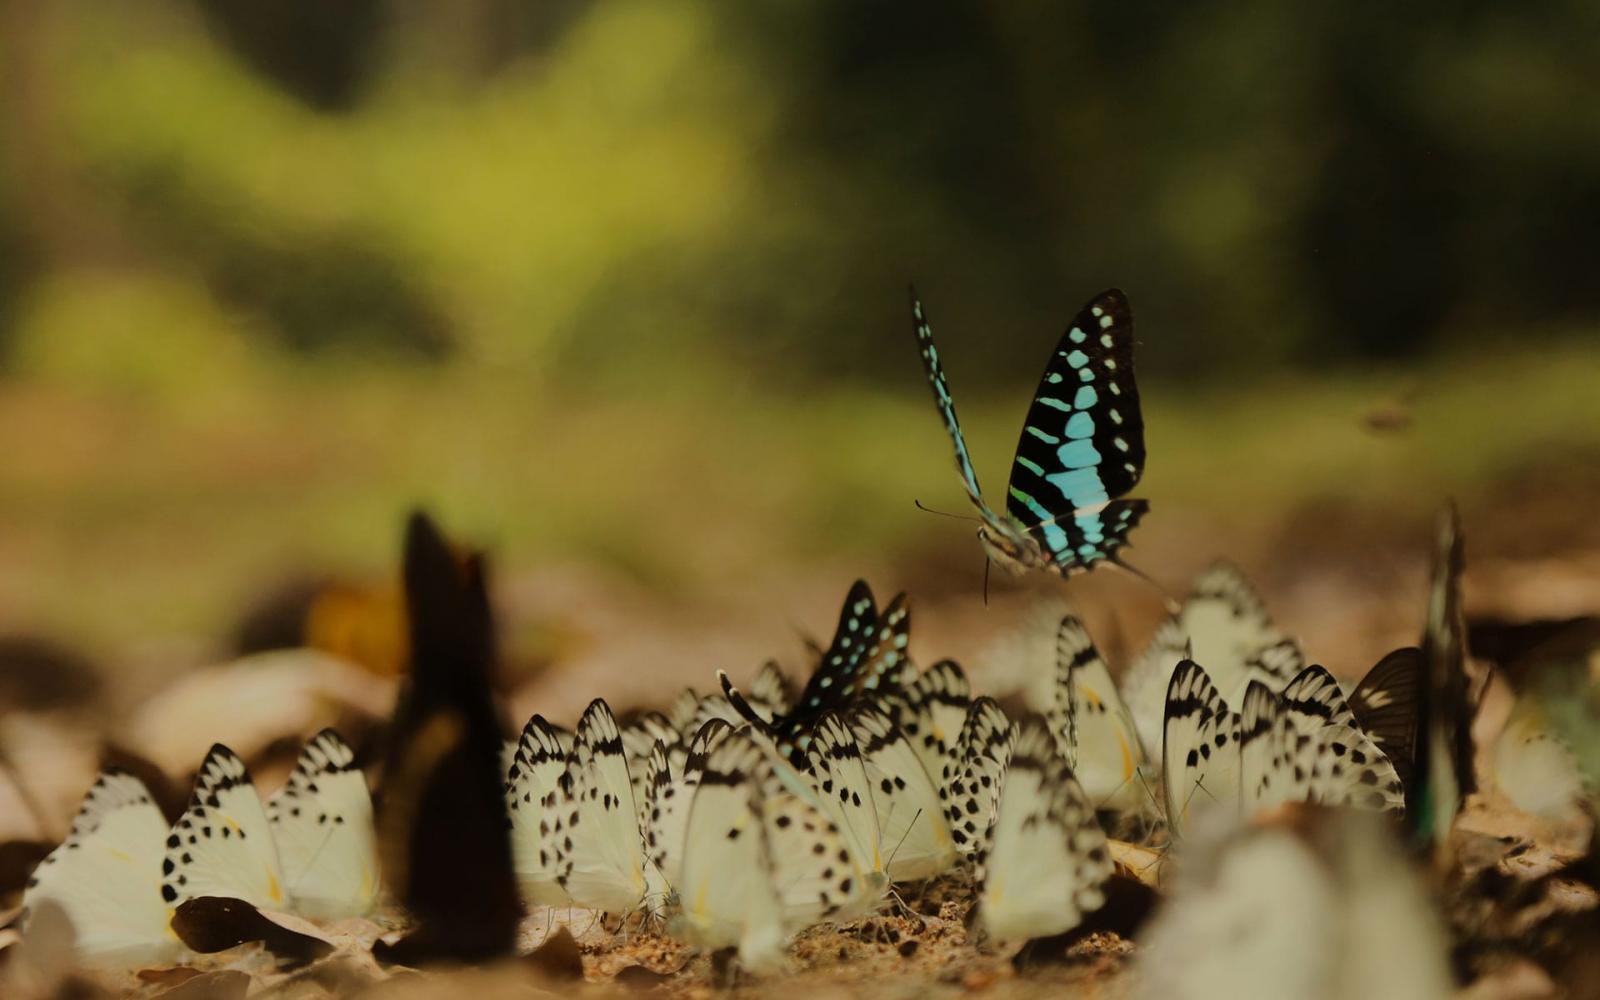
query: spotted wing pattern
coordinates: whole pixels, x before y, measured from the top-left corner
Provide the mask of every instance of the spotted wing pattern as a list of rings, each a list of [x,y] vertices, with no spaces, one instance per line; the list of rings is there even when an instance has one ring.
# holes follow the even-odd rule
[[[163,867],[162,896],[173,907],[200,895],[238,898],[262,909],[284,910],[289,902],[284,875],[268,818],[243,761],[228,747],[216,743],[202,762],[188,807],[169,833]]]
[[[989,936],[1003,940],[1024,940],[1063,933],[1080,924],[1083,916],[1106,903],[1102,886],[1113,871],[1106,836],[1096,821],[1094,809],[1057,746],[1054,736],[1042,723],[1030,722],[1022,728],[1008,766],[989,837],[990,849],[977,866],[978,912]]]
[[[305,916],[332,919],[366,914],[375,904],[380,883],[371,797],[363,772],[356,765],[353,751],[334,729],[324,729],[306,743],[286,784],[266,802],[266,810],[294,909]]]

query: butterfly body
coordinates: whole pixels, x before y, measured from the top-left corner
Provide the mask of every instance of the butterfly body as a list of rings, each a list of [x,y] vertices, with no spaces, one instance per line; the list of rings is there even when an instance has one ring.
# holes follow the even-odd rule
[[[1050,359],[1024,424],[1012,470],[1004,513],[996,511],[983,499],[925,312],[913,292],[912,307],[914,332],[934,398],[954,446],[958,470],[980,521],[977,538],[990,560],[1015,574],[1038,568],[1065,576],[1092,569],[1102,561],[1118,562],[1118,552],[1148,508],[1146,500],[1120,498],[1140,480],[1144,461],[1143,423],[1132,368],[1132,316],[1125,295],[1114,288],[1094,297],[1076,316]]]

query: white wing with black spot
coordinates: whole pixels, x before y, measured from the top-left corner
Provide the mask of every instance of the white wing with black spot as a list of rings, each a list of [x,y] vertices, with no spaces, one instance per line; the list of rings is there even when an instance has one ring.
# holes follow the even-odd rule
[[[269,798],[265,807],[294,910],[308,917],[331,919],[367,914],[376,903],[380,882],[371,796],[363,772],[355,765],[353,752],[335,730],[323,729],[304,746],[286,785]]]
[[[200,767],[189,806],[170,831],[162,867],[162,897],[175,908],[186,900],[202,896],[220,896],[240,899],[264,910],[285,910],[289,902],[284,873],[266,812],[243,761],[226,746],[215,744]]]
[[[163,852],[168,826],[142,783],[132,775],[113,768],[101,773],[84,798],[66,840],[41,861],[30,876],[22,898],[25,924],[47,902],[60,907],[74,926],[77,959],[93,966],[153,965],[169,960],[183,948],[169,927],[172,912],[161,895]]]

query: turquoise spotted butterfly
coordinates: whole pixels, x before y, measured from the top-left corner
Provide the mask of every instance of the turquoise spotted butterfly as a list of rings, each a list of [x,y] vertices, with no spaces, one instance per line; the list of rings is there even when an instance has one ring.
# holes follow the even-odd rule
[[[934,399],[953,442],[959,474],[982,522],[977,535],[990,559],[1015,573],[1037,568],[1068,576],[1108,561],[1122,566],[1118,553],[1148,508],[1146,500],[1120,498],[1138,482],[1145,462],[1143,423],[1134,379],[1132,314],[1125,295],[1115,288],[1097,295],[1076,315],[1051,356],[1021,432],[1008,488],[1005,514],[997,514],[983,499],[925,312],[913,288],[911,298],[914,331]]]

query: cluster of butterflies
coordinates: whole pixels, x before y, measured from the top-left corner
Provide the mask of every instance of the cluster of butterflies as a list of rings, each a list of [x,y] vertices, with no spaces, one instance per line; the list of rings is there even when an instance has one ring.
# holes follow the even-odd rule
[[[993,698],[973,696],[963,669],[949,659],[919,671],[908,656],[910,617],[903,594],[880,610],[864,581],[850,588],[833,638],[797,696],[776,662],[765,665],[745,692],[721,675],[719,693],[683,692],[665,712],[643,712],[621,723],[603,700],[591,703],[572,732],[534,715],[505,753],[505,791],[516,878],[527,904],[647,915],[695,946],[735,949],[754,972],[780,968],[792,937],[814,924],[849,922],[891,905],[895,886],[970,871],[979,926],[993,939],[1016,941],[1062,933],[1101,905],[1114,860],[1106,831],[1138,830],[1146,840],[1179,837],[1204,809],[1251,811],[1283,801],[1311,801],[1382,810],[1401,809],[1414,729],[1406,707],[1417,681],[1415,658],[1401,652],[1387,659],[1347,698],[1325,669],[1307,665],[1236,571],[1221,564],[1201,577],[1180,613],[1165,623],[1128,675],[1125,700],[1081,622],[1069,615],[1058,624],[1055,701],[1042,713],[1014,721]],[[54,899],[79,927],[79,950],[103,961],[149,960],[180,947],[167,926],[175,907],[193,896],[226,896],[319,919],[366,913],[377,903],[379,883],[368,784],[338,734],[326,730],[307,744],[287,785],[263,803],[238,757],[217,745],[202,764],[187,812],[169,829],[136,777],[108,770],[91,789],[67,840],[39,866],[24,905]],[[1151,722],[1140,719],[1151,690],[1166,693]]]
[[[292,912],[309,918],[330,919],[366,914],[377,904],[380,889],[371,798],[364,774],[355,765],[353,751],[334,730],[323,730],[305,744],[285,785],[263,802],[242,760],[223,744],[213,746],[199,769],[188,806],[170,828],[143,781],[126,771],[111,767],[100,774],[86,795],[65,840],[39,864],[27,883],[22,904],[30,914],[48,903],[60,908],[72,923],[78,955],[89,964],[134,966],[164,962],[184,950],[170,923],[178,907],[194,898],[210,896],[238,898],[263,910]]]

